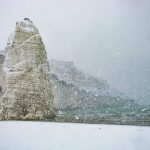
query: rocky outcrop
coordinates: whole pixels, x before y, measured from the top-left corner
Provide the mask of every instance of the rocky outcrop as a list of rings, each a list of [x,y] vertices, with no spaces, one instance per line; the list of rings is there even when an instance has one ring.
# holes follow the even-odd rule
[[[29,19],[25,18],[24,20],[16,23],[16,28],[14,34],[9,38],[6,50],[6,56],[3,68],[5,75],[5,92],[0,101],[0,119],[7,120],[11,119],[32,120],[45,119],[54,117],[53,106],[53,97],[50,80],[50,73],[49,64],[47,60],[47,56],[45,48],[38,30],[33,23]]]
[[[5,58],[4,53],[0,51],[0,99],[3,93],[4,79],[3,65],[4,63]]]

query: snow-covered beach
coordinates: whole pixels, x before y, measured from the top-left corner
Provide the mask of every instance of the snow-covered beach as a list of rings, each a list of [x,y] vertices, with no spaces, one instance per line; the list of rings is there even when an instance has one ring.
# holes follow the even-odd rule
[[[0,150],[150,150],[150,127],[136,126],[110,125],[94,124],[61,123],[43,122],[39,122],[17,121],[0,121]]]

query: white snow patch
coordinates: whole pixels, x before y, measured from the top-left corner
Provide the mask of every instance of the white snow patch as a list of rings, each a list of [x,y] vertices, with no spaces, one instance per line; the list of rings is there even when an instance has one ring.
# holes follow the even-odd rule
[[[0,150],[150,150],[150,127],[134,126],[109,125],[100,125],[78,124],[61,123],[41,122],[29,122],[23,121],[25,122],[17,121],[19,122],[13,121],[4,121],[0,123]]]

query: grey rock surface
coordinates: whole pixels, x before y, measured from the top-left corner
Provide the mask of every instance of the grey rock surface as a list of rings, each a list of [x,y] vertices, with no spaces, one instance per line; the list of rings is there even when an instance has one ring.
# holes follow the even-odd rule
[[[3,65],[4,63],[5,57],[3,53],[1,51],[0,54],[0,99],[3,93],[4,79]]]

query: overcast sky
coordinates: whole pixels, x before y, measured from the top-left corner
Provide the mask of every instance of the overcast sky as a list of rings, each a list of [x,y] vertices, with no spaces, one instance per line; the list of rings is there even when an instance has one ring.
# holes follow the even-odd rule
[[[0,49],[4,49],[6,45],[7,39],[10,33],[14,31],[16,21],[21,20],[26,17],[30,18],[38,28],[42,36],[48,55],[49,59],[68,60],[74,61],[75,65],[80,69],[95,76],[105,79],[115,87],[133,96],[143,99],[149,100],[150,94],[150,0],[0,0]]]

